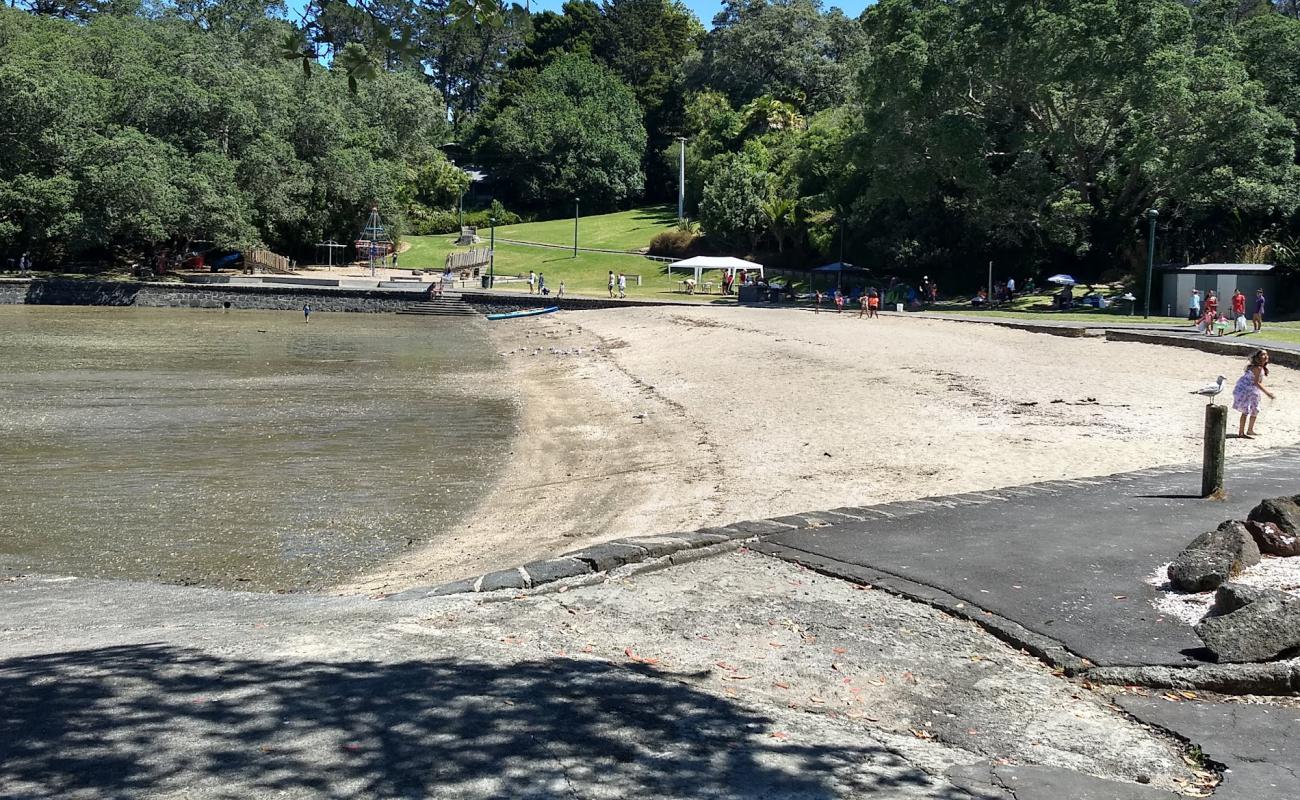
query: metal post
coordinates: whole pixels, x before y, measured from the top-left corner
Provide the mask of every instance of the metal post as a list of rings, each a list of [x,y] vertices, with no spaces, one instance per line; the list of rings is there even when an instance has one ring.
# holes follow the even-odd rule
[[[462,191],[458,198],[458,227],[463,227],[463,203],[464,191]]]
[[[1206,407],[1204,433],[1203,470],[1201,496],[1218,498],[1223,496],[1224,488],[1224,473],[1228,406],[1212,403]]]
[[[573,257],[576,259],[578,255],[578,235],[579,213],[579,198],[575,196],[574,200],[575,206],[574,229],[574,238]]]
[[[993,261],[990,261],[988,267],[988,277],[987,290],[988,294],[987,296],[991,304],[993,297]]]
[[[678,204],[678,224],[684,223],[685,180],[685,137],[677,137],[679,144],[679,181]]]
[[[494,288],[494,265],[495,243],[495,216],[489,218],[490,224],[489,272],[488,287]]]
[[[1149,318],[1151,302],[1152,279],[1155,244],[1155,234],[1158,212],[1155,208],[1147,210],[1147,215],[1149,222],[1149,240],[1146,283],[1146,294],[1144,318]]]

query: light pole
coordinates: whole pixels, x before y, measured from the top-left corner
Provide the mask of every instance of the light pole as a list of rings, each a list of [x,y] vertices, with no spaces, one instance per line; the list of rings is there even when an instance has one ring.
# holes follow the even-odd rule
[[[1159,215],[1157,210],[1153,208],[1147,210],[1147,216],[1149,223],[1149,237],[1147,267],[1144,319],[1149,317],[1150,311],[1152,279],[1155,245],[1156,224]]]
[[[684,222],[685,180],[685,149],[686,137],[676,137],[679,144],[679,181],[678,204],[678,221],[679,225]]]
[[[495,243],[495,216],[489,217],[490,227],[489,269],[488,284],[488,288],[494,288],[494,265]]]
[[[575,196],[574,201],[575,208],[574,225],[574,238],[573,257],[576,259],[578,255],[578,235],[579,213],[579,198]]]

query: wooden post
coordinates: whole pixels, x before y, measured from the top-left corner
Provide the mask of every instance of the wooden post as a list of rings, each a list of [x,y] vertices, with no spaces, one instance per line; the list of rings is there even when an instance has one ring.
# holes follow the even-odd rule
[[[1228,415],[1228,406],[1211,404],[1206,407],[1204,432],[1203,468],[1201,497],[1222,497],[1224,490],[1224,474],[1226,439],[1226,427]]]

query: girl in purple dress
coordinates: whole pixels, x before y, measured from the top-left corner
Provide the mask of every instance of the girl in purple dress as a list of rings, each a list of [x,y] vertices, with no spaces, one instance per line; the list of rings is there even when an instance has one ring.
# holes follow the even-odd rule
[[[1233,392],[1233,409],[1241,413],[1239,425],[1239,438],[1255,438],[1255,423],[1260,409],[1261,397],[1265,395],[1272,399],[1276,397],[1262,383],[1262,378],[1268,375],[1269,356],[1266,350],[1260,349],[1253,354],[1243,374],[1235,384]]]

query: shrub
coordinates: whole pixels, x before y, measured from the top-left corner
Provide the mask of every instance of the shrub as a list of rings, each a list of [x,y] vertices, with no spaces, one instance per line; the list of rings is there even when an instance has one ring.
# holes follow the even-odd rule
[[[655,236],[649,244],[648,253],[651,255],[680,258],[685,257],[695,248],[701,238],[697,233],[687,230],[676,229],[663,232]]]
[[[460,217],[455,209],[436,209],[420,208],[411,210],[409,217],[412,235],[437,235],[458,233],[460,228]],[[464,225],[486,229],[490,227],[490,218],[494,215],[492,210],[466,211],[463,216]],[[521,216],[498,206],[495,214],[498,226],[519,224]]]

